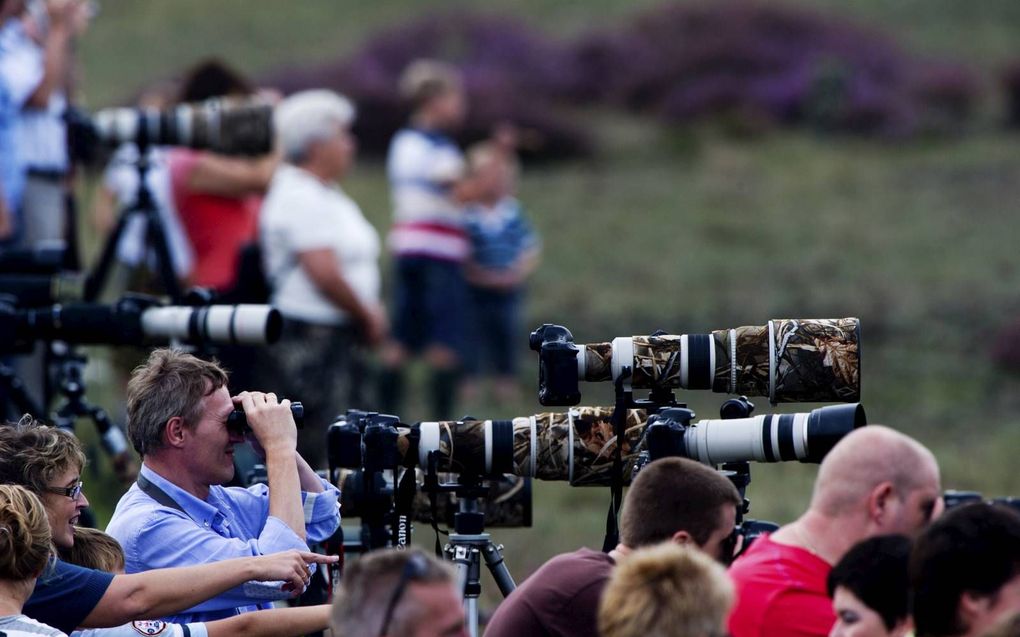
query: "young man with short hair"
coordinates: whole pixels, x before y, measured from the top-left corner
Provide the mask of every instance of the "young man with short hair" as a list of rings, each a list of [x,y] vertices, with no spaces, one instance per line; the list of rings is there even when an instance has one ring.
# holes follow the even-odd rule
[[[597,634],[597,611],[600,596],[617,562],[635,549],[668,541],[697,547],[713,558],[726,562],[732,555],[736,513],[743,500],[732,483],[712,468],[687,459],[673,457],[658,460],[643,468],[628,490],[624,502],[620,525],[620,543],[609,555],[585,548],[554,557],[541,567],[500,605],[487,626],[486,637],[535,636],[588,636]]]

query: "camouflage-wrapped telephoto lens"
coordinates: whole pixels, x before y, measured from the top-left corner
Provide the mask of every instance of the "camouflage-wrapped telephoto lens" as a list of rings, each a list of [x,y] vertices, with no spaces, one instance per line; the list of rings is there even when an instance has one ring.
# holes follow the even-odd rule
[[[854,402],[860,400],[860,321],[856,318],[837,319],[778,319],[761,326],[748,326],[699,334],[622,337],[611,342],[582,345],[577,353],[579,379],[591,382],[616,380],[626,365],[632,366],[631,388],[648,389],[656,385],[677,388],[711,390],[715,392],[768,397],[771,402]]]
[[[485,527],[515,528],[532,526],[532,495],[530,479],[521,476],[505,475],[499,479],[490,481],[489,491],[485,498],[479,500],[479,510],[485,514]],[[345,469],[340,471],[340,477],[337,481],[341,491],[341,511],[345,519],[362,517],[363,504],[361,500],[362,471]],[[448,526],[453,526],[455,514],[458,510],[458,500],[452,492],[438,494],[437,503],[439,523]],[[415,520],[427,524],[432,523],[432,512],[429,494],[419,490],[416,494],[413,506]],[[440,475],[440,480],[445,482],[456,481],[456,475]]]
[[[423,422],[415,425],[419,466],[427,466],[429,452],[438,451],[440,471],[481,475],[509,474],[553,481],[565,481],[575,486],[604,486],[610,484],[617,441],[612,423],[612,407],[577,407],[566,412],[541,414],[507,420]],[[867,423],[861,404],[823,406],[809,413],[767,415],[741,419],[699,421],[682,427],[682,456],[712,465],[744,461],[773,462],[786,461],[819,462],[833,445],[847,433]],[[633,463],[646,444],[644,434],[650,422],[644,410],[628,410],[621,447],[625,482],[629,484]],[[413,448],[409,428],[400,428],[399,451],[403,457]]]

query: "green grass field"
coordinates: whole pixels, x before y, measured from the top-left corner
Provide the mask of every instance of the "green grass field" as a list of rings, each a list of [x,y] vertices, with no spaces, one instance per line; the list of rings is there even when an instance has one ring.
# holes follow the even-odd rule
[[[544,262],[532,285],[526,323],[558,322],[569,326],[579,343],[653,331],[692,332],[762,323],[770,318],[860,316],[863,326],[863,400],[872,422],[886,423],[917,436],[935,451],[943,468],[944,487],[978,489],[997,495],[1020,494],[1020,480],[1011,464],[1020,448],[1020,379],[995,369],[989,357],[993,334],[1020,313],[1017,204],[1020,199],[1020,138],[997,128],[995,70],[1020,51],[1020,5],[1008,0],[964,4],[951,0],[846,3],[802,0],[824,10],[840,10],[861,21],[883,23],[911,49],[955,57],[982,69],[987,79],[987,113],[965,137],[894,144],[780,131],[752,141],[735,141],[711,129],[680,131],[608,111],[578,113],[597,132],[603,151],[597,160],[525,168],[520,194],[545,241]],[[349,52],[373,29],[436,7],[453,10],[464,3],[345,3],[303,0],[293,3],[183,0],[167,3],[105,0],[101,17],[81,47],[89,105],[108,104],[131,94],[147,78],[163,76],[213,52],[253,72]],[[537,487],[534,529],[494,531],[518,580],[555,552],[601,542],[608,492],[557,485]],[[814,473],[813,466],[756,465],[750,492],[753,516],[787,522],[804,508]],[[568,35],[654,3],[516,0],[503,9]],[[389,226],[389,203],[382,167],[366,162],[344,184],[379,229]],[[464,407],[478,417],[506,417],[542,411],[532,393],[537,373],[530,357],[521,375],[530,392],[509,414],[482,403]],[[107,518],[117,491],[108,477],[92,476],[104,486],[91,494],[101,519]],[[682,395],[701,417],[714,417],[722,395]],[[99,363],[93,372],[98,399],[114,403],[118,392]],[[609,387],[583,387],[585,405],[611,401]],[[430,543],[432,533],[420,527],[418,539]],[[769,410],[760,399],[757,413]]]

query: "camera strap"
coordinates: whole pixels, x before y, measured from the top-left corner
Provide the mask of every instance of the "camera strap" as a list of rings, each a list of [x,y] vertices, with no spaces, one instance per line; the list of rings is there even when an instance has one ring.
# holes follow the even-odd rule
[[[395,519],[393,544],[399,549],[407,548],[410,541],[410,533],[415,497],[417,489],[417,482],[414,468],[405,468],[397,487],[394,502],[394,513]]]
[[[160,504],[177,510],[183,513],[186,513],[181,505],[178,503],[169,495],[150,481],[143,475],[139,473],[136,480],[136,484],[141,491]]]
[[[623,469],[622,450],[625,440],[627,405],[622,399],[618,399],[611,418],[615,441],[615,447],[613,455],[613,463],[611,471],[611,502],[607,513],[606,532],[603,548],[603,553],[609,553],[619,544],[619,536],[618,517],[622,501],[623,483]]]

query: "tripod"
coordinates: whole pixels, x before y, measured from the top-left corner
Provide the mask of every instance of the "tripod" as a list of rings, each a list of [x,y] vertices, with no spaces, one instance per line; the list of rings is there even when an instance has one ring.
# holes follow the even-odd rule
[[[85,286],[84,301],[91,302],[97,300],[107,280],[118,245],[132,217],[141,216],[146,221],[146,246],[154,249],[158,274],[164,290],[174,304],[183,301],[183,293],[173,268],[167,239],[155,200],[147,183],[147,177],[151,164],[150,148],[146,140],[138,140],[138,157],[135,163],[138,180],[135,202],[122,210],[113,233],[106,240],[98,264],[88,276]]]
[[[85,356],[78,353],[65,343],[57,341],[52,344],[52,350],[55,358],[60,367],[58,393],[64,397],[64,401],[53,413],[52,421],[55,426],[74,434],[77,417],[84,417],[92,420],[100,436],[102,446],[111,458],[118,478],[125,482],[131,475],[133,462],[128,451],[127,442],[121,429],[113,424],[104,409],[89,402],[85,395],[83,372],[86,361]]]
[[[434,496],[442,492],[454,492],[458,500],[458,512],[454,514],[454,531],[448,535],[448,542],[443,549],[443,556],[456,566],[459,581],[463,586],[464,606],[470,637],[477,637],[479,633],[478,599],[481,593],[480,571],[483,558],[501,593],[505,597],[515,590],[516,585],[504,561],[501,545],[494,544],[489,533],[485,532],[485,517],[479,506],[479,499],[485,497],[488,490],[477,475],[461,474],[459,483],[440,483],[436,469],[436,452],[430,452],[429,465],[422,490]],[[433,520],[437,516],[434,509]]]
[[[455,514],[454,532],[450,534],[448,543],[444,548],[444,556],[456,566],[459,581],[463,582],[465,612],[467,616],[469,634],[473,637],[477,637],[479,633],[478,599],[481,593],[480,572],[480,558],[484,558],[486,565],[504,598],[516,589],[516,585],[505,563],[502,551],[503,547],[492,542],[490,534],[484,531],[484,513],[477,510],[478,502],[476,496],[471,498],[458,496],[460,511]]]

